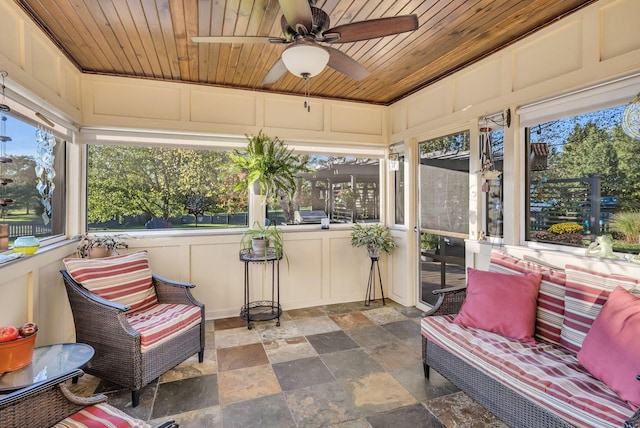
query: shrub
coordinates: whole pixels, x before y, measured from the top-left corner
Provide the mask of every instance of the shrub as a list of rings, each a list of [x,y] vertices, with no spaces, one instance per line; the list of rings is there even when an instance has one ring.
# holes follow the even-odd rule
[[[638,243],[640,238],[640,211],[622,211],[612,215],[609,226],[611,230],[623,236],[626,242],[634,243]]]
[[[577,223],[568,222],[566,223],[561,223],[555,224],[549,227],[548,231],[555,234],[580,233],[584,230],[583,226]]]

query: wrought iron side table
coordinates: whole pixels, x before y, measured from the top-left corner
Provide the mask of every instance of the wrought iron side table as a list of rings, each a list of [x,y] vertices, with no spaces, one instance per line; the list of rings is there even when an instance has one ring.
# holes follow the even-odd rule
[[[251,321],[264,321],[277,319],[276,326],[280,326],[280,317],[282,310],[280,303],[280,293],[279,289],[280,277],[280,271],[279,264],[283,254],[277,255],[273,248],[267,248],[266,255],[257,255],[249,249],[242,249],[239,254],[240,261],[244,262],[244,304],[241,309],[240,314],[240,318],[247,321],[247,328],[252,329]],[[252,263],[262,263],[271,265],[271,300],[250,301],[250,289],[249,266]]]

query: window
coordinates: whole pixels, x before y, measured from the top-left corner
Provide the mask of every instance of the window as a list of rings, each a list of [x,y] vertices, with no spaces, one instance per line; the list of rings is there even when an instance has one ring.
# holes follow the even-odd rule
[[[588,246],[598,235],[611,234],[614,240],[614,251],[639,252],[638,240],[640,232],[640,157],[640,142],[625,133],[621,125],[625,104],[594,111],[532,124],[526,128],[526,135],[528,159],[528,228],[526,236],[528,240],[575,246]]]
[[[398,225],[405,225],[405,197],[404,193],[405,189],[405,154],[398,154],[396,159],[392,159],[391,162],[397,162],[397,165],[392,166],[393,172],[394,194],[394,216],[395,218],[394,223]]]
[[[26,122],[8,115],[2,115],[1,133],[4,137],[1,156],[5,161],[0,163],[0,201],[0,223],[8,225],[8,235],[10,243],[20,236],[35,236],[39,239],[65,234],[65,142],[54,136],[46,130],[37,128]]]
[[[492,155],[491,160],[490,172],[482,177],[482,182],[481,191],[484,196],[485,220],[484,231],[487,237],[503,238],[503,232],[503,164],[504,132],[502,127],[495,127],[481,127],[481,146],[484,144],[487,150],[491,150]]]
[[[248,223],[248,195],[244,192],[237,192],[233,190],[239,178],[227,173],[227,166],[230,162],[228,152],[223,150],[103,145],[90,145],[88,152],[88,182],[87,217],[89,230],[116,230],[181,228],[186,229],[246,227]]]
[[[305,155],[309,172],[298,174],[298,183],[294,199],[290,200],[287,195],[281,195],[279,203],[268,207],[267,218],[278,224],[295,224],[320,223],[320,218],[329,217],[331,223],[376,222],[380,221],[380,159],[357,157],[321,155]]]

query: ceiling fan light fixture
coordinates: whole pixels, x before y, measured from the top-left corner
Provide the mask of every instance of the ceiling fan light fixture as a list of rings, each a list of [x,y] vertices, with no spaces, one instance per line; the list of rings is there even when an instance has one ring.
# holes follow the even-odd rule
[[[310,44],[296,44],[283,51],[282,56],[282,60],[289,71],[293,74],[300,77],[312,77],[322,72],[328,63],[330,55],[328,51],[322,47]]]

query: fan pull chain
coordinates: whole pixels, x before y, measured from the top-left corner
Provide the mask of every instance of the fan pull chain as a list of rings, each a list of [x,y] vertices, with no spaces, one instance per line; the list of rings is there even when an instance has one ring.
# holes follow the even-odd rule
[[[309,113],[310,111],[309,90],[309,86],[308,81],[310,77],[309,73],[302,73],[302,76],[304,80],[305,84],[305,94],[304,107]]]

